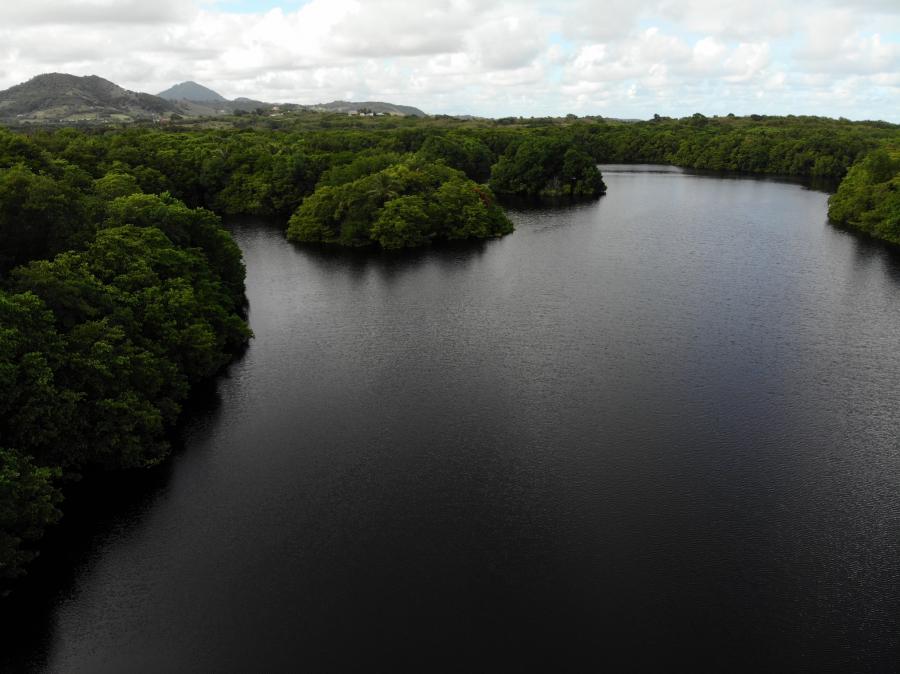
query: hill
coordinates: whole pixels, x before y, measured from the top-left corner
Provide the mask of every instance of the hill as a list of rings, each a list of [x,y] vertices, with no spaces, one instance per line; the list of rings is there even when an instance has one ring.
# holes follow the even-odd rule
[[[334,101],[329,103],[307,106],[313,110],[349,113],[365,109],[375,113],[380,113],[392,115],[406,116],[427,117],[426,113],[415,107],[375,101],[354,102],[344,101]]]
[[[267,110],[277,106],[274,104],[244,97],[238,97],[231,102],[231,107],[233,110],[252,111],[258,109],[265,109]]]
[[[317,105],[277,104],[244,98],[229,101],[216,92],[193,81],[182,82],[162,92],[158,96],[127,90],[103,78],[93,75],[84,77],[59,73],[50,73],[37,76],[26,82],[0,92],[0,122],[11,124],[71,124],[80,123],[103,124],[167,119],[175,115],[187,118],[217,117],[237,113],[259,112],[280,115],[301,109],[323,112],[346,113],[371,113],[404,116],[427,117],[419,108],[378,101],[334,101]]]
[[[227,102],[227,99],[216,92],[193,81],[187,81],[173,86],[157,95],[159,97],[167,100],[174,101],[185,100],[194,102],[209,103],[220,103]]]
[[[112,121],[123,122],[156,118],[181,111],[177,104],[149,94],[130,91],[95,75],[81,77],[67,74],[51,73],[37,76],[28,81],[0,92],[0,119],[24,123]]]

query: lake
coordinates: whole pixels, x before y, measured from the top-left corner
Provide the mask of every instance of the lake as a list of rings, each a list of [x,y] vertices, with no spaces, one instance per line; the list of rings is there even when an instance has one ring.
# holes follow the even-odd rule
[[[518,231],[502,239],[397,254],[296,248],[273,226],[249,222],[232,226],[247,262],[250,318],[256,339],[185,422],[174,458],[163,468],[119,485],[84,486],[29,582],[8,603],[20,620],[5,619],[1,668],[54,672],[447,671],[673,671],[896,671],[900,651],[900,252],[830,226],[826,218],[827,194],[788,182],[695,174],[664,166],[603,166],[609,193],[597,202],[553,209],[510,211]]]

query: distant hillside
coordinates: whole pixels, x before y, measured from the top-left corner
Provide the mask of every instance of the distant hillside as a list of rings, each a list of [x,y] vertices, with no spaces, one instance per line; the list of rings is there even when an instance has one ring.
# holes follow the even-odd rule
[[[52,73],[37,76],[26,82],[0,92],[0,119],[28,122],[131,121],[142,119],[153,119],[182,110],[174,103],[149,94],[132,92],[98,76],[81,77],[67,74]]]
[[[371,112],[405,116],[414,116],[427,117],[426,113],[415,107],[399,105],[384,102],[370,101],[361,102],[333,101],[333,102],[309,106],[310,109],[323,111],[348,113],[365,109]]]
[[[180,83],[164,91],[158,96],[130,91],[98,76],[78,76],[56,73],[37,76],[26,82],[0,92],[0,122],[15,124],[127,123],[136,121],[169,119],[174,115],[186,118],[214,117],[231,114],[258,113],[279,116],[303,109],[323,112],[350,113],[372,113],[423,117],[428,116],[419,108],[377,101],[340,101],[308,106],[289,103],[276,104],[244,98],[229,101],[213,90],[191,81]]]
[[[277,106],[273,104],[244,97],[238,97],[231,102],[231,108],[235,110],[252,111],[258,109],[270,109]]]
[[[228,100],[216,92],[193,81],[187,81],[176,85],[158,94],[159,97],[167,100],[174,101],[185,100],[194,102],[209,103],[223,103]]]

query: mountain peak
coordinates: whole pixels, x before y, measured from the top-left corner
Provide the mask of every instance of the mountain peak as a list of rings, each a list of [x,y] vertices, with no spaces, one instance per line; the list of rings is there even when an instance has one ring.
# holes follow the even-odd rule
[[[168,89],[158,94],[158,97],[169,100],[186,100],[196,102],[226,102],[225,98],[216,92],[204,86],[192,81],[186,81],[175,85]]]

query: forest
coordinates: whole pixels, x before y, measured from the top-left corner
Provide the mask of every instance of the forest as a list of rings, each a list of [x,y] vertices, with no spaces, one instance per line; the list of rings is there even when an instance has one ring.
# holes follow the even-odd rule
[[[900,244],[900,127],[882,122],[854,122],[811,117],[692,117],[627,123],[597,118],[466,120],[451,118],[349,118],[341,115],[303,112],[274,119],[255,115],[161,127],[150,124],[118,128],[0,129],[0,585],[22,575],[45,530],[60,518],[65,485],[91,472],[145,468],[160,463],[170,450],[171,433],[193,386],[218,374],[252,337],[246,319],[243,261],[222,220],[239,215],[272,219],[284,225],[287,239],[299,245],[369,246],[387,250],[421,246],[440,241],[503,236],[514,228],[501,207],[509,199],[562,201],[599,198],[607,190],[596,164],[606,162],[666,163],[698,169],[759,173],[841,181],[829,204],[833,221]]]
[[[900,145],[888,145],[874,151],[850,168],[846,176],[841,182],[836,193],[829,200],[829,218],[835,222],[865,232],[873,237],[900,244]]]

